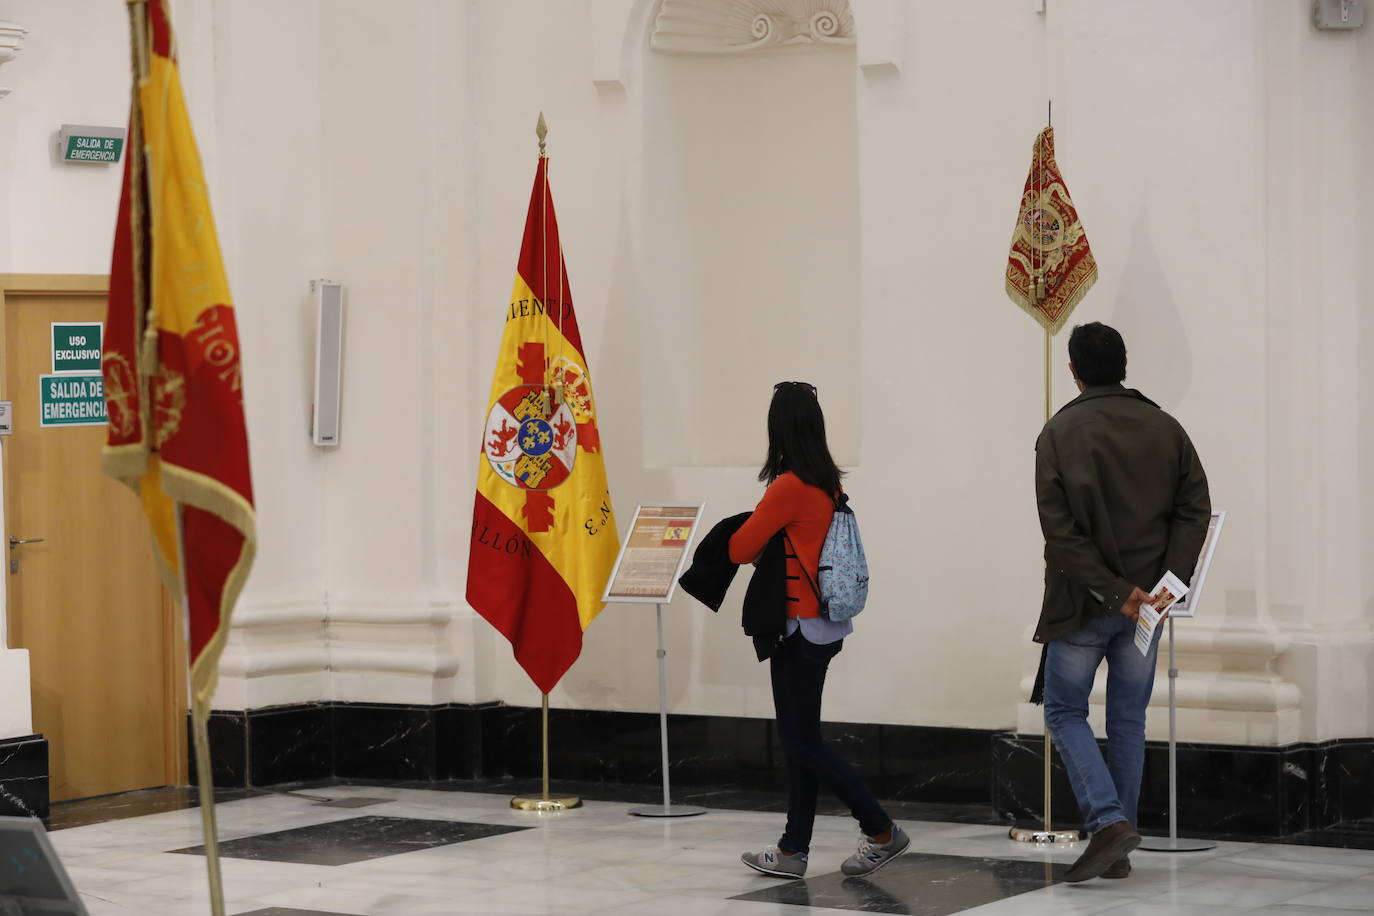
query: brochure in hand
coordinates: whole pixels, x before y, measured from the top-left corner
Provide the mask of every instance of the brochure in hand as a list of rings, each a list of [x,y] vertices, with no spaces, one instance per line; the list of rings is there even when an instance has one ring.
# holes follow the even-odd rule
[[[1142,655],[1148,655],[1153,641],[1155,629],[1160,621],[1170,608],[1190,590],[1173,572],[1166,572],[1151,592],[1151,597],[1148,603],[1141,603],[1134,640],[1135,645]]]

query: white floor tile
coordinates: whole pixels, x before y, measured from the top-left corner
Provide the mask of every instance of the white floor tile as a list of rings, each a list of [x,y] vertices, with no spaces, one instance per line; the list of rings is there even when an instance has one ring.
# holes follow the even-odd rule
[[[341,786],[308,792],[321,798],[382,797],[385,803],[358,809],[323,808],[312,798],[277,793],[218,805],[221,838],[230,839],[367,816],[463,821],[529,827],[523,831],[333,867],[226,858],[223,864],[230,914],[276,906],[381,916],[648,914],[655,916],[823,916],[844,911],[729,899],[777,885],[743,868],[738,854],[775,842],[784,821],[780,813],[717,811],[680,821],[629,817],[627,804],[592,802],[577,810],[547,817],[513,810],[506,796],[367,786]],[[978,916],[1226,916],[1243,913],[1265,916],[1335,916],[1374,909],[1374,852],[1227,842],[1211,852],[1185,855],[1135,853],[1133,875],[1124,881],[1055,885],[965,911]],[[201,916],[209,911],[204,857],[169,852],[201,843],[199,811],[175,811],[57,831],[51,837],[93,916]],[[1069,864],[1082,852],[1081,846],[1043,848],[1012,842],[1001,827],[906,822],[916,853]],[[831,876],[853,849],[858,832],[849,817],[822,817],[817,820],[809,878]]]

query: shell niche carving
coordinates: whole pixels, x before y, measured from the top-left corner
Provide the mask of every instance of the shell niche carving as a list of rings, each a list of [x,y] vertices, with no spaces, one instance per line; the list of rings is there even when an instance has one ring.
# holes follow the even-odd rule
[[[839,44],[854,44],[854,19],[847,0],[663,0],[656,19],[649,46],[656,51],[675,53],[738,53],[785,46]]]

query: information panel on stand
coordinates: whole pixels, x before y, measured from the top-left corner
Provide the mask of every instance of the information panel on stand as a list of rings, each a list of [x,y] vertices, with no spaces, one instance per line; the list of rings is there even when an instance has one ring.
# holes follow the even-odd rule
[[[699,525],[704,503],[671,505],[638,505],[603,598],[606,602],[665,603],[671,600]]]

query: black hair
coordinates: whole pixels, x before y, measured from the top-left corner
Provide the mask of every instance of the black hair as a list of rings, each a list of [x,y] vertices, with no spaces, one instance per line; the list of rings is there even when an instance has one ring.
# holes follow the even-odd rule
[[[776,385],[767,418],[768,450],[765,462],[759,474],[760,481],[770,484],[785,472],[793,472],[802,482],[821,489],[833,498],[839,496],[842,473],[834,462],[827,444],[824,421],[815,386],[805,382],[782,382]]]
[[[1098,322],[1076,326],[1072,331],[1068,344],[1069,356],[1078,378],[1086,386],[1102,386],[1120,383],[1126,377],[1127,355],[1124,340],[1116,329]]]

